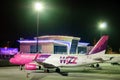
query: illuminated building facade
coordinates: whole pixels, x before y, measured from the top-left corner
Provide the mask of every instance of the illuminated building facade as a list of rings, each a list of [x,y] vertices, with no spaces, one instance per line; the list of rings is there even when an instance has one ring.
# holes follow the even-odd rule
[[[88,48],[88,44],[90,43],[83,43],[79,42],[80,40],[80,38],[78,37],[69,36],[53,35],[48,35],[46,36],[42,36],[38,37],[38,50],[40,53],[44,53],[57,54],[70,54],[83,53],[87,53],[89,51]],[[36,49],[37,45],[36,47],[37,42],[36,37],[32,40],[25,40],[27,39],[18,40],[18,41],[20,44],[20,52],[27,53],[36,53]]]

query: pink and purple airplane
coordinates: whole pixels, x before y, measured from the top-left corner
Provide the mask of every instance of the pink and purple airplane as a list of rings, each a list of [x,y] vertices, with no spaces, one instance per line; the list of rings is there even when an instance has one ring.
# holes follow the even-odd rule
[[[96,64],[106,61],[103,57],[103,56],[105,53],[108,40],[108,36],[106,35],[105,35],[100,38],[100,39],[92,49],[90,52],[84,55],[76,54],[78,53],[74,54],[48,54],[44,53],[38,54],[39,53],[34,54],[26,53],[21,54],[17,54],[12,58],[10,59],[10,63],[18,65],[20,65],[24,66],[25,70],[38,70],[42,69],[46,72],[49,72],[50,67],[51,68],[55,68],[56,73],[57,72],[60,72],[60,67],[69,67],[80,66],[87,65]]]

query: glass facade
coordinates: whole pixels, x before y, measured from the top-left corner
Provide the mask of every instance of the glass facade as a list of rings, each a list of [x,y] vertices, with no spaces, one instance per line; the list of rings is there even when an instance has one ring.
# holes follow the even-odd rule
[[[67,46],[54,46],[54,54],[67,54]]]
[[[36,52],[37,47],[36,49],[37,46],[35,45],[31,45],[30,48],[30,53],[36,53]],[[41,52],[41,46],[38,46],[38,51],[39,52]]]
[[[87,47],[78,47],[78,52],[79,54],[83,54],[87,53]]]
[[[76,50],[78,45],[78,40],[72,40],[70,51],[70,54],[76,54]]]

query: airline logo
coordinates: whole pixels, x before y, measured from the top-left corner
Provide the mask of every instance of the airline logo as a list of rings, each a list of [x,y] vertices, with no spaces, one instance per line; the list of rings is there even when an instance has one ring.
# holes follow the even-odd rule
[[[72,56],[60,56],[60,63],[63,64],[77,64],[77,61],[78,57]]]

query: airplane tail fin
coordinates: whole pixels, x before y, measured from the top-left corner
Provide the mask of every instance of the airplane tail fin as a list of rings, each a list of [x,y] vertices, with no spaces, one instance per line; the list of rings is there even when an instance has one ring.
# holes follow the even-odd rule
[[[102,54],[103,53],[104,55],[107,47],[108,37],[109,36],[105,35],[100,38],[100,39],[92,49],[88,54],[88,55],[93,54],[98,54],[98,53]]]

